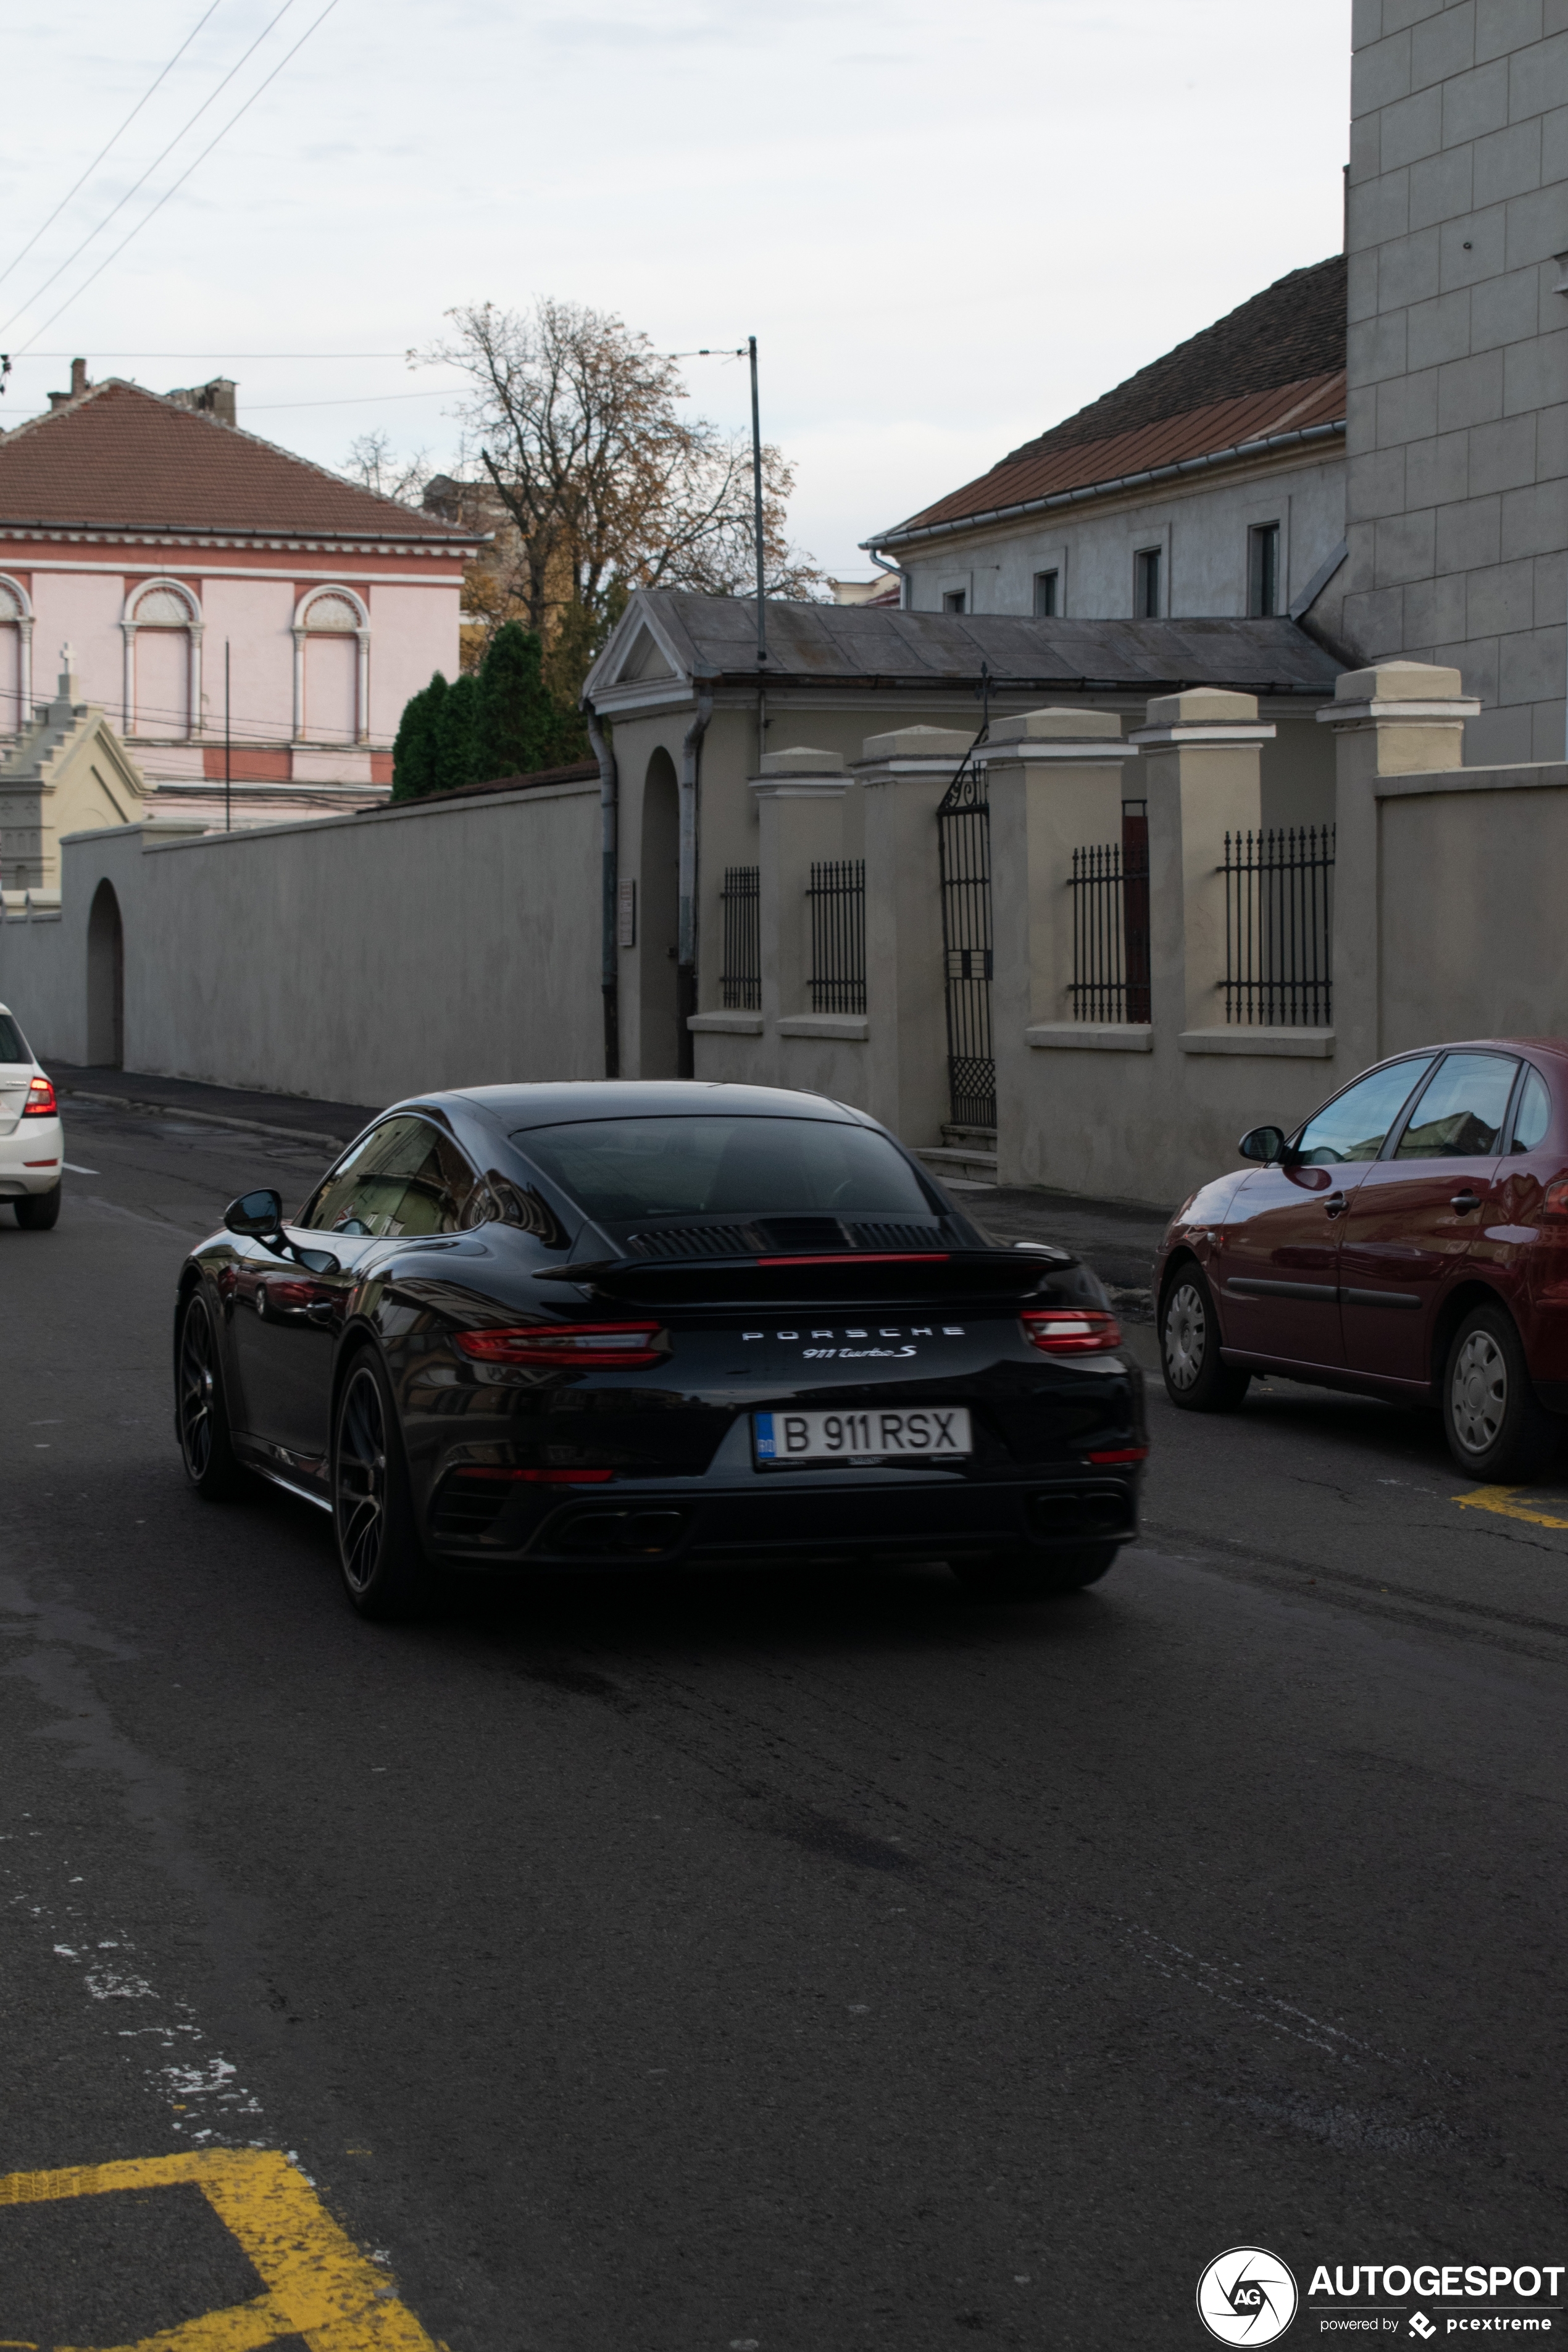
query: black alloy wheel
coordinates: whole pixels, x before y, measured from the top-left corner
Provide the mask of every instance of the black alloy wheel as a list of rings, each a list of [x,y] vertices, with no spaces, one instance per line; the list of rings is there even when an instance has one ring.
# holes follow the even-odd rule
[[[1160,1322],[1161,1362],[1166,1392],[1172,1403],[1184,1411],[1211,1412],[1233,1411],[1242,1402],[1250,1382],[1249,1371],[1225,1364],[1220,1354],[1219,1328],[1211,1290],[1205,1276],[1194,1261],[1182,1263],[1169,1282],[1162,1305]]]
[[[57,1225],[60,1213],[63,1186],[58,1182],[48,1192],[21,1195],[15,1199],[14,1207],[17,1224],[24,1229],[36,1231],[49,1230]]]
[[[208,1301],[199,1287],[192,1290],[182,1309],[176,1341],[176,1422],[184,1471],[189,1485],[205,1500],[226,1500],[237,1493],[243,1483],[241,1467],[234,1453],[223,1384],[216,1328]]]
[[[1500,1306],[1479,1305],[1463,1316],[1450,1343],[1443,1379],[1441,1402],[1445,1433],[1452,1458],[1464,1474],[1487,1482],[1526,1478],[1542,1467],[1562,1442],[1563,1422],[1538,1402],[1515,1325]]]
[[[384,1620],[420,1613],[434,1599],[435,1581],[416,1529],[405,1461],[390,1384],[378,1355],[365,1348],[351,1362],[340,1394],[335,1419],[331,1472],[333,1517],[340,1568],[349,1600],[362,1617]]]
[[[1103,1577],[1113,1564],[1120,1548],[1115,1542],[1103,1542],[1046,1554],[1022,1545],[999,1549],[982,1560],[952,1562],[953,1572],[971,1597],[983,1601],[1022,1602],[1044,1601],[1080,1591]]]

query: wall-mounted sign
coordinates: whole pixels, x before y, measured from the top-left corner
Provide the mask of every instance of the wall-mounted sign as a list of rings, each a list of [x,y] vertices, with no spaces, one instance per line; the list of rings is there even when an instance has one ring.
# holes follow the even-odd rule
[[[617,945],[624,950],[636,945],[636,897],[637,886],[634,878],[619,882],[617,895]]]

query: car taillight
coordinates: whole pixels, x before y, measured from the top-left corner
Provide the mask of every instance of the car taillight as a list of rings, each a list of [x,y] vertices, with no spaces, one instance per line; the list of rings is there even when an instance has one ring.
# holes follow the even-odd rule
[[[464,1355],[477,1361],[513,1365],[549,1365],[571,1368],[647,1365],[658,1361],[667,1350],[658,1344],[663,1335],[656,1322],[628,1324],[559,1325],[463,1331],[456,1334],[456,1345]]]
[[[1089,1451],[1086,1457],[1089,1463],[1099,1465],[1129,1465],[1142,1462],[1147,1458],[1149,1450],[1146,1445]]]
[[[1568,1177],[1553,1181],[1546,1188],[1540,1213],[1543,1217],[1554,1219],[1568,1219]]]
[[[34,1075],[21,1116],[56,1116],[58,1108],[56,1093],[51,1082],[41,1075]]]
[[[1105,1310],[1058,1308],[1047,1310],[1025,1310],[1020,1318],[1024,1337],[1037,1349],[1056,1355],[1073,1355],[1109,1350],[1121,1345],[1121,1334],[1115,1318]]]

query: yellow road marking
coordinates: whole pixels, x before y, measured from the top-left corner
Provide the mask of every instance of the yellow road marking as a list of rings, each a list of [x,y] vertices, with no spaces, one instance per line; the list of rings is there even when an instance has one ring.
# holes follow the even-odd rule
[[[1450,1498],[1462,1507],[1478,1507],[1502,1516],[1553,1528],[1568,1528],[1568,1519],[1532,1509],[1512,1499],[1520,1490],[1512,1486],[1490,1486],[1480,1487],[1468,1494],[1455,1496]]]
[[[441,2352],[397,2295],[386,2274],[368,2261],[326,2211],[303,2175],[279,2151],[218,2149],[0,2177],[0,2207],[182,2184],[195,2184],[249,2258],[268,2291],[246,2304],[210,2313],[112,2352],[253,2352],[289,2335],[301,2336],[313,2352]],[[86,2352],[84,2347],[55,2347],[55,2352]]]

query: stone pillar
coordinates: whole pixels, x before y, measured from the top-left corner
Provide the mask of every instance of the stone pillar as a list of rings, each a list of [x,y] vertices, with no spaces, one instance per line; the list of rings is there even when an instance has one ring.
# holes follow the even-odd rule
[[[1260,830],[1260,745],[1274,737],[1274,726],[1258,720],[1256,697],[1201,687],[1149,700],[1145,725],[1130,738],[1145,754],[1150,863],[1151,994],[1153,1024],[1163,1034],[1175,1030],[1187,1052],[1232,1050],[1246,1044],[1247,1033],[1226,1024],[1224,990],[1226,962],[1225,836]]]
[[[794,1024],[810,1013],[810,918],[807,896],[812,863],[852,854],[844,838],[844,801],[851,783],[842,754],[809,746],[763,754],[758,776],[749,780],[759,818],[760,901],[763,1021],[766,1035],[776,1038],[781,1019]],[[841,1019],[821,1028],[820,1034],[847,1031]],[[853,1024],[856,1034],[864,1034],[864,1022]]]
[[[852,773],[864,791],[868,1036],[866,1107],[910,1146],[936,1145],[949,1112],[941,897],[936,811],[973,739],[959,730],[914,726],[867,739]]]
[[[1027,1139],[1038,1125],[1037,1099],[1053,1067],[1037,1050],[1057,1046],[1076,1049],[1108,1043],[1105,1020],[1079,1022],[1071,992],[1074,975],[1073,853],[1081,847],[1121,845],[1124,767],[1139,754],[1123,739],[1117,714],[1078,708],[1048,708],[997,722],[974,759],[987,776],[990,819],[994,963],[992,1024],[997,1085],[997,1177],[1002,1183],[1041,1181],[1043,1171]]]
[[[1333,949],[1334,1024],[1342,1071],[1350,1075],[1382,1056],[1378,779],[1386,776],[1455,770],[1463,764],[1464,721],[1482,710],[1479,699],[1465,696],[1458,669],[1399,659],[1341,675],[1332,703],[1318,713],[1319,723],[1332,727],[1336,740],[1336,847]]]

